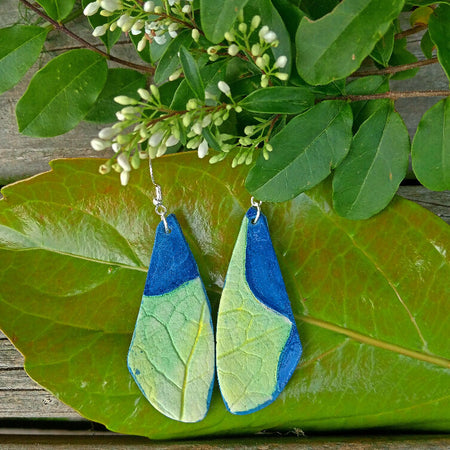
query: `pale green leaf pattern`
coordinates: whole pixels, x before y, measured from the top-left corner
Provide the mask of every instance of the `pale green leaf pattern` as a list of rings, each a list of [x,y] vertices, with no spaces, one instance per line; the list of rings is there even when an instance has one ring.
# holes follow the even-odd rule
[[[202,283],[199,277],[185,283],[169,293],[155,296],[143,296],[134,334],[128,357],[128,364],[136,381],[147,398],[159,411],[173,419],[185,422],[196,422],[203,419],[207,413],[209,393],[214,373],[214,341],[210,311]]]
[[[217,369],[220,388],[229,410],[234,413],[249,411],[257,408],[271,399],[277,385],[277,376],[279,359],[291,331],[292,323],[288,318],[262,304],[253,294],[245,278],[246,243],[248,220],[245,216],[243,221],[227,273],[227,279],[220,302],[217,327]]]

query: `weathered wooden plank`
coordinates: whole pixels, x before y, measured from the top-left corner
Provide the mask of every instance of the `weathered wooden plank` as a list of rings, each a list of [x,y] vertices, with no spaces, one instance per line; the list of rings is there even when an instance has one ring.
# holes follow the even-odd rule
[[[431,449],[450,448],[450,437],[432,435],[424,436],[399,435],[385,436],[351,436],[329,437],[261,436],[185,441],[151,441],[147,439],[133,436],[115,435],[94,435],[90,436],[70,435],[66,433],[61,436],[36,436],[27,436],[19,435],[1,436],[0,441],[9,449],[21,450],[36,446],[42,449],[110,449],[149,448],[155,450],[186,450],[190,449],[207,450],[219,449],[223,450],[232,449],[261,450],[296,449],[316,449],[339,448],[344,450],[400,449],[410,448]]]

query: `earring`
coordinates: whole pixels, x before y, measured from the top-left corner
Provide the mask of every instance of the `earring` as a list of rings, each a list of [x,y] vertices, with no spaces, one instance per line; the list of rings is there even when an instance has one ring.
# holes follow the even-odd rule
[[[155,182],[150,158],[150,175],[156,190],[156,197],[153,201],[156,213],[162,218],[156,230],[154,245],[143,295],[127,359],[128,369],[140,389],[149,402],[161,413],[172,419],[190,423],[202,420],[208,411],[214,380],[214,338],[210,306],[196,263],[175,216],[171,214],[166,217],[166,208],[162,202],[161,188]]]
[[[251,198],[252,206],[245,215],[231,258],[219,307],[217,326],[216,364],[220,389],[227,409],[234,414],[248,414],[263,408],[275,400],[288,382],[300,359],[302,349],[294,318],[278,263],[269,233],[266,217],[261,212],[260,203]]]

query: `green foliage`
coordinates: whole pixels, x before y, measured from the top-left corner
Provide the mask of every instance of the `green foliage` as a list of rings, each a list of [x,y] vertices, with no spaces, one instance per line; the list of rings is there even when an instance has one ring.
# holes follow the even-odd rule
[[[429,22],[429,31],[431,39],[437,47],[437,55],[440,63],[448,77],[450,80],[450,5],[440,5],[431,16]]]
[[[367,0],[350,1],[326,0],[260,0],[148,2],[97,2],[82,0],[82,7],[96,36],[105,44],[107,52],[102,55],[83,49],[66,52],[52,60],[35,75],[16,109],[20,132],[32,136],[52,136],[66,132],[83,120],[99,123],[110,123],[91,144],[97,151],[112,147],[115,153],[100,170],[122,172],[140,165],[140,158],[160,156],[167,152],[193,150],[213,163],[253,166],[245,183],[250,193],[261,200],[283,201],[310,189],[330,174],[333,179],[334,199],[338,213],[349,218],[367,218],[381,210],[388,204],[403,176],[409,145],[401,119],[389,103],[398,96],[390,91],[390,81],[411,78],[418,73],[417,59],[408,48],[405,36],[418,31],[414,28],[405,32],[400,27],[400,13],[407,16],[412,27],[427,28],[421,40],[421,48],[426,58],[431,58],[436,47],[439,62],[448,75],[450,70],[450,2]],[[18,82],[37,59],[51,26],[17,25],[0,31],[0,93]],[[413,155],[413,168],[427,186],[442,189],[449,177],[443,154],[445,123],[440,114],[429,112],[419,128]],[[111,57],[128,68],[106,70],[109,53],[123,32],[127,33],[141,59],[141,64]],[[43,0],[40,14],[60,22],[72,20],[78,13],[73,0],[59,2]],[[370,76],[358,74],[364,59],[377,69],[361,69]],[[336,112],[336,121],[326,122],[327,113]],[[424,133],[433,133],[428,146]],[[127,183],[130,173],[122,175],[122,182]],[[375,170],[384,161],[384,172]],[[401,145],[395,145],[394,133]]]
[[[269,141],[273,148],[273,153],[267,162],[261,155],[247,177],[246,184],[247,189],[258,198],[265,201],[286,201],[317,184],[328,176],[333,168],[337,166],[345,157],[349,150],[352,134],[352,115],[350,106],[346,102],[326,101],[315,106],[308,111],[294,118],[275,136]]]
[[[46,137],[58,135],[71,130],[80,122],[95,102],[105,83],[107,74],[107,65],[105,60],[101,55],[85,49],[69,51],[55,58],[35,74],[30,83],[26,92],[17,104],[16,113],[20,132],[29,136]]]
[[[314,85],[327,84],[336,79],[344,78],[359,68],[364,59],[373,49],[376,43],[388,31],[391,21],[398,16],[403,5],[403,0],[363,0],[356,2],[342,2],[331,13],[316,21],[312,21],[307,18],[303,18],[299,26],[296,37],[297,59],[297,69],[300,75],[309,83]]]
[[[412,147],[412,162],[414,171],[421,183],[429,189],[440,191],[450,189],[450,100],[447,98],[440,101],[424,114],[418,126]]]
[[[227,412],[216,386],[208,415],[198,424],[184,424],[170,420],[154,410],[133,381],[126,367],[126,357],[139,307],[158,217],[154,213],[151,200],[154,190],[145,167],[138,169],[127,188],[120,187],[114,175],[96,176],[97,161],[89,159],[52,162],[53,171],[3,189],[4,199],[0,201],[0,326],[24,355],[26,370],[37,381],[91,420],[102,422],[115,431],[159,438],[251,433],[266,429],[286,431],[296,427],[308,432],[380,429],[447,432],[450,419],[449,389],[449,350],[444,312],[448,308],[450,265],[448,248],[450,230],[442,220],[415,204],[397,197],[387,210],[370,220],[357,222],[343,219],[332,210],[330,186],[327,182],[287,203],[264,206],[304,349],[302,360],[286,389],[272,405],[251,415],[236,416]],[[164,157],[154,163],[160,184],[170,187],[170,210],[178,215],[201,272],[213,308],[217,312],[218,297],[241,221],[249,203],[248,195],[236,180],[246,175],[243,167],[231,171],[224,165],[211,165],[189,153]]]
[[[406,174],[410,145],[408,132],[399,114],[394,111],[392,104],[384,104],[371,115],[360,127],[354,137],[348,156],[336,170],[333,179],[333,205],[338,214],[351,219],[366,219],[380,211],[390,202]]]

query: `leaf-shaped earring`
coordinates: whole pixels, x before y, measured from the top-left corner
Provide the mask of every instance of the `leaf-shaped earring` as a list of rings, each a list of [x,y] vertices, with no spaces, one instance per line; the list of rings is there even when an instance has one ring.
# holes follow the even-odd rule
[[[161,220],[156,232],[153,250],[143,296],[128,354],[128,368],[135,381],[146,398],[161,413],[172,419],[184,422],[197,422],[203,419],[208,411],[214,379],[214,338],[210,306],[196,263],[175,216],[171,214],[166,218],[166,209],[162,202],[161,188],[155,183],[150,160],[150,172],[152,181],[156,188],[155,209]]]
[[[291,307],[269,233],[266,217],[260,211],[260,202],[256,202],[252,197],[252,205],[243,220],[230,262],[219,307],[217,326],[216,364],[220,389],[227,409],[234,414],[246,414],[259,410],[274,401],[287,384],[300,359],[302,349]]]

